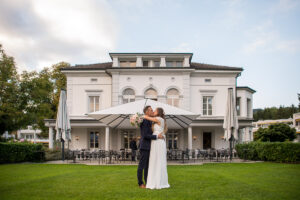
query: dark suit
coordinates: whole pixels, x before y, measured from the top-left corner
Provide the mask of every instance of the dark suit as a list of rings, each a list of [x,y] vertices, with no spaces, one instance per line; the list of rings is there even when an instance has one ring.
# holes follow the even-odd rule
[[[141,133],[141,137],[139,145],[140,151],[140,162],[139,162],[137,174],[138,182],[139,185],[144,184],[143,179],[143,170],[144,172],[144,176],[145,184],[147,183],[148,167],[149,163],[149,159],[151,144],[151,140],[156,139],[157,139],[157,135],[153,135],[152,128],[152,122],[148,120],[144,119],[140,126]]]
[[[137,146],[135,139],[134,141],[133,139],[130,143],[130,148],[132,151],[132,161],[135,161]]]

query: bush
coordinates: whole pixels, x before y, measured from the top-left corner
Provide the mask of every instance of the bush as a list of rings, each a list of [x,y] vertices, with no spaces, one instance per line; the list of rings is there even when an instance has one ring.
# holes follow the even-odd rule
[[[280,123],[276,123],[278,124],[273,124],[271,125],[267,128],[259,128],[254,134],[254,139],[255,141],[268,142],[276,142],[293,141],[296,137],[296,130],[295,128],[291,128],[288,124]]]
[[[238,155],[240,159],[255,160],[269,161],[282,162],[299,162],[300,160],[300,143],[284,142],[251,142],[249,143],[241,144],[237,144],[235,147]]]
[[[12,163],[30,161],[30,162],[39,161],[43,161],[45,158],[45,152],[44,152],[42,144],[22,143],[0,143],[0,163]]]

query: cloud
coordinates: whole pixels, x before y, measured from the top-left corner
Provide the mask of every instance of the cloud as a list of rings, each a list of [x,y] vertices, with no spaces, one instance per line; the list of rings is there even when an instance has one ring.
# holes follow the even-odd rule
[[[291,11],[298,7],[300,4],[299,0],[281,0],[277,1],[273,6],[272,5],[268,11],[270,13],[275,14],[282,13],[286,13]]]
[[[71,64],[93,62],[102,62],[109,60],[108,52],[114,50],[117,42],[119,30],[119,25],[110,5],[105,1],[88,0],[84,1],[76,0],[56,0],[46,1],[42,0],[18,1],[13,1],[5,0],[1,2],[0,13],[0,42],[9,55],[15,57],[19,70],[32,69],[41,69],[46,66],[62,61],[70,62]]]
[[[245,54],[250,54],[258,52],[276,52],[276,51],[288,53],[295,53],[300,51],[300,39],[288,39],[282,38],[281,34],[275,28],[274,30],[273,24],[271,20],[267,20],[259,25],[254,26],[252,29],[245,31],[245,35],[248,37],[248,41],[246,43],[243,47],[243,52],[247,53]]]
[[[182,43],[181,43],[177,46],[173,48],[172,47],[170,51],[173,52],[192,52],[192,49],[188,43],[184,42]]]

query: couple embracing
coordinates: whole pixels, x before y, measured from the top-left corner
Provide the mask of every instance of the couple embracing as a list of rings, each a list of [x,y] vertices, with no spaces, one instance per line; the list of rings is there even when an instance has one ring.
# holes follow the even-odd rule
[[[150,105],[144,108],[144,119],[140,126],[141,131],[140,148],[140,161],[138,166],[137,175],[139,187],[142,188],[156,189],[169,188],[170,186],[168,183],[167,163],[166,154],[166,148],[165,133],[167,132],[167,128],[165,116],[163,108],[156,108],[154,113]],[[144,175],[145,185],[143,179],[143,172]]]

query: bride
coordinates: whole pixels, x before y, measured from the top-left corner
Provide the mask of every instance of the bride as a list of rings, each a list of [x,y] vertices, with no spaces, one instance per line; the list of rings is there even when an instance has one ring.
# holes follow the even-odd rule
[[[165,139],[158,139],[156,140],[152,140],[151,143],[150,155],[148,173],[146,188],[152,189],[156,189],[169,188],[170,186],[168,182],[167,163],[166,154],[166,143]],[[164,110],[161,108],[157,108],[154,113],[154,117],[152,117],[145,115],[144,118],[150,121],[154,122],[152,126],[153,131],[153,135],[157,135],[160,133],[166,133],[167,129],[165,116],[164,114]]]

